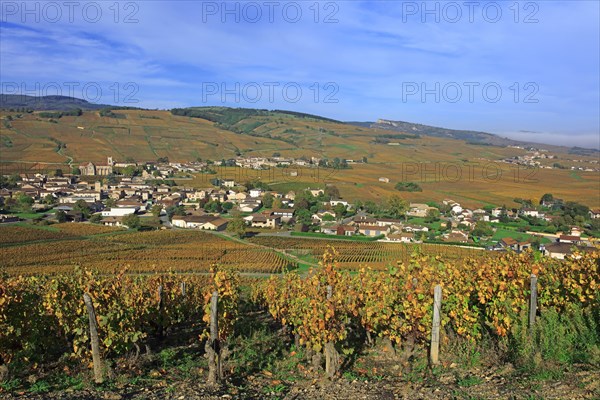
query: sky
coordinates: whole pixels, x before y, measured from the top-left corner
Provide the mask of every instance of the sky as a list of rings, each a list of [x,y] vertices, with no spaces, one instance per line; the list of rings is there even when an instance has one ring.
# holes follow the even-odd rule
[[[512,138],[554,144],[600,148],[600,2],[596,1],[272,1],[56,1],[0,1],[0,79],[2,92],[35,95],[70,95],[98,103],[165,109],[180,107],[215,105],[290,110],[311,113],[345,121],[399,120],[457,129],[485,131]]]

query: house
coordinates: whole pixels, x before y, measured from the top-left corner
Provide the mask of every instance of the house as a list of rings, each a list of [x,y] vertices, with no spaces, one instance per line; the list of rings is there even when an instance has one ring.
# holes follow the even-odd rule
[[[203,224],[219,218],[211,215],[185,215],[183,216],[173,216],[171,222],[174,227],[190,229],[200,229]]]
[[[402,229],[407,232],[428,232],[429,230],[429,228],[425,226],[417,225],[405,224]]]
[[[250,197],[253,198],[257,198],[262,197],[263,193],[263,190],[261,189],[251,189],[249,192]]]
[[[435,207],[431,207],[426,204],[418,203],[410,203],[409,208],[408,212],[407,210],[407,215],[409,216],[422,218],[427,216],[429,211],[431,210],[435,210],[436,208]]]
[[[338,226],[338,225],[333,224],[335,225],[324,225],[320,227],[320,231],[325,234],[335,235],[337,234]]]
[[[123,217],[104,217],[101,221],[102,224],[106,226],[113,226],[117,227],[124,226],[122,223]]]
[[[366,216],[362,215],[364,216],[357,216],[353,218],[352,223],[359,226],[364,225],[376,225],[377,221],[376,219],[371,217]]]
[[[200,229],[205,230],[219,231],[223,231],[227,228],[228,222],[228,221],[222,218],[216,217],[216,218],[212,220],[207,222],[200,227]]]
[[[468,234],[458,230],[452,230],[451,233],[445,235],[443,239],[444,241],[448,242],[463,243],[467,243],[468,241]]]
[[[0,223],[4,223],[17,222],[21,219],[20,218],[16,216],[12,215],[1,215],[0,213]]]
[[[570,255],[571,257],[574,252],[592,252],[596,250],[594,247],[578,246],[572,244],[566,243],[553,243],[545,246],[544,255],[557,259],[564,259]]]
[[[499,217],[502,213],[503,212],[503,208],[498,207],[493,209],[492,208],[491,215],[495,217]]]
[[[408,243],[415,241],[414,238],[414,234],[412,233],[404,233],[398,232],[400,233],[392,233],[387,236],[387,240],[395,242]]]
[[[224,179],[222,182],[222,186],[231,188],[236,186],[236,184],[234,180],[232,179]]]
[[[532,244],[529,240],[522,241],[518,241],[509,237],[507,237],[500,240],[499,244],[503,249],[510,250],[518,252],[521,252],[531,248]]]
[[[378,180],[380,181],[378,182],[389,183],[390,179],[389,181],[389,178],[385,177],[380,177]]]
[[[313,222],[314,221],[316,221],[320,223],[327,220],[334,221],[336,216],[334,212],[326,210],[327,211],[321,211],[317,213],[312,215]]]
[[[355,226],[345,225],[341,225],[337,227],[337,231],[336,234],[340,236],[353,236],[356,232],[356,228]]]
[[[499,243],[502,248],[516,251],[518,246],[518,242],[514,239],[510,237],[506,237],[501,239]]]
[[[576,244],[581,242],[581,237],[577,235],[564,235],[564,234],[559,236],[558,241],[559,243],[563,243]]]
[[[250,202],[246,201],[246,202],[241,203],[238,207],[241,212],[254,212],[261,208],[261,203],[258,201]]]
[[[83,222],[85,219],[82,212],[71,210],[66,213],[66,217],[67,221],[78,222]]]
[[[576,236],[580,237],[582,232],[580,228],[576,226],[575,226],[571,228],[571,234],[572,236]]]
[[[281,217],[273,215],[269,212],[264,212],[266,213],[254,214],[244,218],[245,221],[249,222],[252,227],[261,228],[269,228],[273,229],[277,227],[277,226],[281,224]]]
[[[389,227],[395,225],[402,225],[403,222],[401,220],[389,218],[377,218],[375,224],[376,225],[385,227]]]
[[[592,219],[599,219],[600,217],[600,209],[591,209],[589,212],[591,220]]]
[[[230,200],[238,202],[246,200],[248,196],[246,193],[242,192],[237,192],[230,190],[227,194],[227,198]]]
[[[137,206],[127,206],[122,207],[119,207],[107,208],[100,213],[104,217],[116,217],[134,214],[138,211],[139,211],[139,207]]]
[[[461,205],[457,203],[451,206],[451,212],[455,214],[459,214],[463,212],[463,208],[460,206]]]
[[[343,205],[347,208],[351,205],[347,202],[342,200],[331,200],[329,203],[330,206],[333,207],[338,206],[336,205],[341,204]]]
[[[388,231],[388,227],[383,227],[376,225],[360,225],[358,231],[365,236],[374,237],[382,235],[387,235]]]
[[[520,212],[521,214],[526,216],[539,218],[542,215],[534,208],[524,208],[520,210]]]
[[[272,209],[271,211],[273,215],[281,217],[282,221],[287,223],[288,222],[292,219],[294,214],[294,210],[292,209]]]
[[[317,197],[325,193],[323,189],[308,189],[308,190],[311,194],[313,197]]]

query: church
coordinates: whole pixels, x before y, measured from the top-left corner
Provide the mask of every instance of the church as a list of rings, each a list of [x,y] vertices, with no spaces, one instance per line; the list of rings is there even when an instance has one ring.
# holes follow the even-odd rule
[[[112,157],[108,157],[107,161],[107,165],[96,165],[90,161],[88,164],[80,165],[79,170],[81,171],[81,175],[90,176],[96,176],[94,175],[103,176],[108,175],[113,173],[114,162]]]

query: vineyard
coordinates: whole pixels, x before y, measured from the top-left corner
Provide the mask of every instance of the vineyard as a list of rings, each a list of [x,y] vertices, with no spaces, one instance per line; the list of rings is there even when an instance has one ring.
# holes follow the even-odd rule
[[[362,332],[369,342],[378,337],[386,341],[401,354],[401,360],[408,363],[417,347],[426,345],[431,337],[434,285],[441,285],[444,295],[441,328],[470,342],[477,342],[486,334],[501,340],[519,335],[520,322],[529,309],[530,281],[531,273],[539,277],[537,288],[540,294],[537,303],[541,313],[551,310],[559,314],[572,312],[572,307],[581,307],[584,311],[578,316],[596,336],[595,341],[599,346],[600,253],[585,254],[563,261],[548,259],[530,253],[508,254],[492,259],[467,258],[462,262],[442,262],[439,257],[414,255],[409,263],[401,263],[385,272],[361,268],[357,274],[350,274],[338,268],[338,253],[332,248],[324,253],[320,268],[313,270],[305,277],[292,273],[279,277],[274,276],[260,285],[254,294],[257,301],[267,307],[271,315],[295,334],[298,341],[317,356],[317,365],[321,354],[325,355],[327,372],[332,377],[338,372],[340,354],[338,350],[352,333]]]
[[[26,226],[12,225],[0,227],[0,245],[7,244],[29,243],[34,241],[70,239],[92,235],[111,233],[122,231],[122,229],[89,224],[63,223],[50,226],[37,227],[30,225]]]
[[[242,272],[275,273],[295,267],[294,263],[272,249],[231,241],[212,234],[195,231],[175,231],[167,230],[144,232],[128,232],[109,230],[87,224],[57,224],[57,231],[51,231],[17,226],[0,228],[0,271],[15,275],[30,275],[40,273],[60,273],[70,271],[77,265],[111,273],[126,266],[130,272],[208,272],[211,264],[217,263],[224,266],[231,266]],[[25,243],[30,240],[34,243]]]
[[[212,265],[207,275],[164,273],[133,275],[124,270],[108,275],[77,268],[76,273],[29,276],[0,275],[0,368],[4,362],[16,374],[21,367],[29,371],[41,363],[53,362],[66,353],[73,362],[94,366],[96,383],[111,377],[95,367],[101,362],[123,370],[111,361],[130,354],[137,358],[167,337],[174,337],[187,329],[197,333],[189,337],[208,358],[208,382],[215,384],[253,360],[247,357],[236,367],[226,366],[230,357],[241,352],[260,358],[266,355],[248,348],[252,336],[244,339],[244,326],[261,314],[272,317],[263,329],[279,331],[273,337],[288,336],[289,358],[301,350],[304,359],[294,359],[300,370],[309,368],[317,374],[324,368],[327,376],[335,380],[349,367],[351,360],[376,344],[384,346],[402,371],[407,371],[432,340],[434,286],[440,285],[443,291],[440,327],[442,360],[457,339],[476,345],[484,343],[503,349],[516,365],[534,361],[539,368],[546,358],[555,363],[545,348],[554,348],[556,340],[569,349],[564,350],[559,361],[584,363],[593,369],[600,367],[600,253],[583,253],[564,261],[548,259],[532,253],[508,253],[492,258],[471,257],[458,262],[443,261],[442,257],[414,253],[406,263],[398,262],[384,271],[364,267],[352,272],[339,267],[337,249],[327,248],[317,267],[302,275],[294,271],[264,279],[243,277],[234,269]],[[183,249],[194,244],[195,232],[143,233],[145,243],[157,246],[168,242]],[[530,308],[530,276],[537,275],[537,323],[527,326],[527,314]],[[135,236],[123,234],[103,237],[103,242],[123,246],[136,246]],[[91,325],[93,320],[98,335],[96,353],[90,350]],[[83,299],[83,293],[88,293],[95,309],[94,319]],[[547,329],[549,315],[555,315],[556,322]],[[249,295],[240,296],[244,287],[250,287]],[[285,357],[279,349],[273,357]],[[93,248],[86,248],[93,257]]]
[[[335,247],[337,254],[337,262],[339,267],[344,269],[357,270],[367,264],[370,268],[383,270],[397,262],[409,262],[412,254],[418,252],[425,255],[436,256],[442,256],[447,260],[452,261],[489,254],[480,249],[436,244],[415,244],[347,241],[322,239],[307,239],[271,236],[257,236],[248,240],[263,246],[304,254],[308,254],[317,259],[330,247]]]

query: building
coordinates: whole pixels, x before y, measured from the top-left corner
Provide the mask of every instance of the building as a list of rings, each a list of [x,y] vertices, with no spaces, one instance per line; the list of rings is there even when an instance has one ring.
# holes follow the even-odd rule
[[[90,162],[87,164],[80,165],[79,168],[82,175],[86,175],[93,176],[97,175],[101,176],[105,176],[113,173],[113,169],[114,163],[112,157],[108,157],[107,161],[107,165],[95,165],[94,163]]]
[[[552,258],[559,259],[564,259],[569,256],[572,256],[574,252],[591,252],[597,250],[593,247],[579,246],[567,243],[553,243],[545,246],[544,250],[544,254]]]
[[[388,231],[388,227],[383,227],[376,225],[360,225],[358,229],[359,233],[360,233],[366,236],[372,237],[376,237],[382,235],[387,235]]]
[[[281,217],[275,215],[271,215],[268,211],[264,213],[255,214],[244,218],[245,221],[249,223],[252,227],[259,228],[268,228],[273,229],[277,227],[277,226],[281,224]]]
[[[429,211],[432,210],[436,210],[436,208],[434,207],[428,206],[427,204],[417,203],[411,203],[407,212],[408,217],[409,216],[422,218],[427,217]]]
[[[120,217],[132,214],[135,214],[138,210],[139,212],[139,207],[135,206],[128,206],[126,207],[118,207],[108,208],[102,211],[101,214],[104,217]]]
[[[414,234],[412,233],[392,233],[387,236],[387,240],[395,242],[405,243],[409,243],[414,241]]]
[[[353,236],[356,232],[356,228],[355,226],[347,225],[341,225],[337,227],[337,229],[336,234],[340,236]]]

